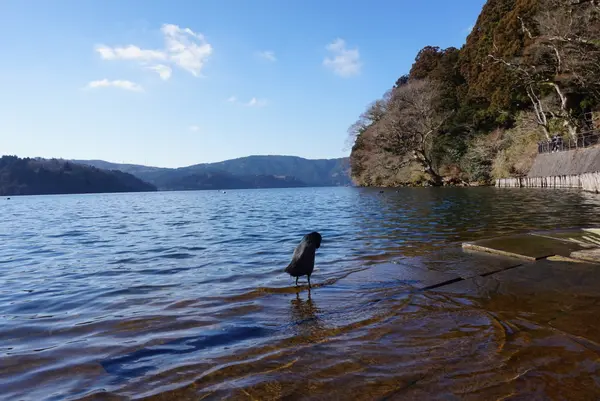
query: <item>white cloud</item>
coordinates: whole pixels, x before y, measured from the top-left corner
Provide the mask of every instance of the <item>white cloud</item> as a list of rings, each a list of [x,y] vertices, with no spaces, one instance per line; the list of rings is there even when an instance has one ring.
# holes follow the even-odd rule
[[[88,83],[87,87],[92,89],[106,87],[113,87],[120,88],[125,90],[141,92],[144,90],[140,85],[130,81],[126,80],[113,80],[111,81],[107,79],[92,81]]]
[[[172,70],[169,66],[162,64],[151,66],[147,68],[151,70],[152,70],[159,74],[160,78],[164,80],[168,80],[171,76],[172,74]]]
[[[249,101],[245,102],[240,102],[236,96],[231,96],[231,97],[227,99],[227,102],[235,104],[238,104],[249,107],[261,107],[265,106],[268,102],[264,99],[260,99],[255,97],[252,97]]]
[[[190,127],[189,125],[189,130],[193,132],[198,132],[200,129],[200,127],[196,125],[191,125]]]
[[[360,73],[362,66],[360,59],[360,54],[357,48],[347,50],[345,40],[338,38],[325,47],[330,53],[330,57],[326,57],[323,62],[326,67],[331,69],[336,74],[345,78],[357,75]]]
[[[268,61],[273,62],[277,61],[277,59],[274,52],[272,51],[262,51],[257,53],[257,56]]]
[[[111,47],[104,45],[97,45],[95,49],[103,60],[124,60],[135,61],[158,73],[163,80],[167,80],[171,77],[172,71],[171,67],[166,64],[174,65],[196,76],[201,76],[201,72],[207,61],[213,52],[213,47],[207,42],[202,34],[196,33],[188,28],[181,28],[177,25],[171,24],[164,24],[161,28],[165,43],[165,48],[161,50],[142,49],[134,45],[130,45],[122,47]],[[151,62],[161,61],[160,64],[148,66]]]
[[[258,99],[254,97],[252,97],[251,100],[246,103],[247,106],[252,107],[261,107],[266,105],[266,100],[262,99]]]
[[[126,60],[153,61],[151,60],[164,60],[168,57],[164,52],[153,50],[143,50],[136,46],[132,45],[124,47],[117,47],[113,48],[103,45],[98,45],[95,49],[104,60],[115,60],[119,59]]]
[[[193,32],[190,28],[181,29],[179,26],[171,24],[164,24],[161,29],[165,36],[166,48],[170,60],[181,68],[189,72],[195,76],[199,76],[203,67],[213,51],[212,46],[206,42],[203,35]]]

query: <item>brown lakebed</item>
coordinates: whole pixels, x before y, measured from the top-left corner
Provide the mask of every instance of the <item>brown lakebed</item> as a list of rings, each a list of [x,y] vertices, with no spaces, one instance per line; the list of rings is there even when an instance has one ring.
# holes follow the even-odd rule
[[[574,192],[501,190],[483,188],[471,190],[401,190],[397,193],[350,189],[243,191],[218,204],[203,193],[14,198],[11,203],[12,224],[3,223],[0,259],[4,270],[0,301],[0,399],[152,399],[161,400],[236,399],[362,399],[420,399],[461,400],[518,399],[587,400],[600,398],[599,353],[600,277],[596,264],[545,261],[531,262],[462,251],[459,243],[498,234],[521,233],[534,227],[548,229],[598,224],[599,198]],[[281,273],[296,241],[309,204],[328,204],[310,217],[325,236],[312,291],[294,288],[292,280]],[[52,212],[45,217],[54,226],[24,216],[55,201],[74,214],[69,220]],[[249,217],[249,207],[257,207],[257,217]],[[291,209],[288,197],[300,200]],[[287,213],[298,216],[278,221]],[[579,214],[563,213],[570,207]],[[448,285],[430,288],[441,281]]]

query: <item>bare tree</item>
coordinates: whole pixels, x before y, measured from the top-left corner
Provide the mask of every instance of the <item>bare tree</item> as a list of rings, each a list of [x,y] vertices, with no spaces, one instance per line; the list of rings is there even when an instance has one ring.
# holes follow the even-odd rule
[[[387,91],[382,98],[375,101],[368,105],[367,109],[359,117],[359,119],[348,128],[348,137],[346,145],[346,148],[352,148],[356,141],[359,135],[363,133],[372,125],[380,121],[386,114],[391,94],[391,91]]]
[[[451,113],[441,111],[436,106],[439,100],[440,92],[438,84],[425,80],[411,82],[394,89],[389,102],[387,112],[378,125],[375,137],[378,144],[384,151],[399,156],[406,156],[395,168],[399,169],[414,161],[421,166],[423,171],[429,174],[434,184],[440,184],[442,180],[435,168],[432,154],[434,142]]]
[[[591,0],[545,0],[544,9],[536,19],[540,31],[539,43],[553,53],[556,75],[563,74],[563,80],[571,86],[576,86],[590,91],[600,100],[600,2]]]
[[[584,93],[600,101],[600,6],[597,1],[587,0],[545,0],[541,11],[536,19],[539,34],[535,39],[534,45],[539,49],[538,61],[546,61],[549,78],[546,84],[554,89],[558,97],[561,112],[564,116],[573,119],[573,105]]]
[[[522,57],[515,60],[506,60],[492,54],[488,55],[494,62],[501,63],[511,69],[526,92],[532,104],[537,122],[544,132],[547,138],[550,138],[550,120],[559,120],[570,135],[576,137],[580,121],[578,100],[582,93],[588,93],[600,101],[600,7],[594,0],[544,0],[540,6],[541,12],[536,16],[534,26],[530,27],[521,19],[521,28],[529,43]],[[547,96],[551,92],[555,96]]]

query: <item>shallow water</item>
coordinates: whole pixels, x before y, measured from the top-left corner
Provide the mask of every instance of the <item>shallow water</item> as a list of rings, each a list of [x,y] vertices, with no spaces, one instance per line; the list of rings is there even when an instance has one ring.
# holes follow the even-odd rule
[[[443,281],[447,274],[495,263],[460,251],[460,241],[531,230],[600,225],[600,196],[571,191],[495,189],[491,188],[374,190],[347,188],[292,189],[188,192],[21,197],[0,201],[0,397],[8,400],[135,399],[461,399],[600,399],[599,352],[600,281],[591,266],[560,266],[523,267],[431,291],[420,291],[413,277],[428,274]],[[316,229],[324,235],[310,292],[303,286],[297,289],[283,271],[302,235]]]

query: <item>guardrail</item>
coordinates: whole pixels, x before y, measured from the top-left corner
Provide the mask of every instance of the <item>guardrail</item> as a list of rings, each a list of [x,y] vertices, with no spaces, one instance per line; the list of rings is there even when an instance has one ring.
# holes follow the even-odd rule
[[[555,136],[550,140],[538,142],[538,153],[552,153],[561,151],[565,151],[573,149],[584,148],[600,144],[600,131],[591,131],[579,134],[576,138],[572,138],[564,139],[564,138]]]

